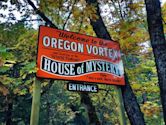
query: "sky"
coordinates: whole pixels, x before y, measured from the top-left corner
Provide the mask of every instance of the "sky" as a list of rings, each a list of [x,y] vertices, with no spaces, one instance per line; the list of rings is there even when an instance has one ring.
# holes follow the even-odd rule
[[[162,4],[166,2],[166,0],[160,0]]]

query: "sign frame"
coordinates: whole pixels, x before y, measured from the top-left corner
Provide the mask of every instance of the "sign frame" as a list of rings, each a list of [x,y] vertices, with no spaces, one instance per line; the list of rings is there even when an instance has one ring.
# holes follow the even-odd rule
[[[123,64],[120,55],[120,48],[118,43],[108,40],[102,39],[95,37],[85,35],[72,32],[66,31],[44,26],[39,26],[38,45],[37,67],[37,72],[36,76],[40,78],[48,78],[60,80],[76,81],[85,82],[90,82],[114,85],[125,85],[124,74]],[[53,71],[55,72],[55,68],[51,70],[48,68],[41,68],[48,64],[53,65],[55,65],[51,67],[57,67],[64,65],[63,67],[67,66],[71,68],[69,69],[71,70],[66,73],[72,72],[67,76],[65,76],[57,74],[52,74],[48,71]],[[78,70],[77,72],[75,71],[84,67],[84,71],[87,65],[90,65],[88,70],[87,70],[83,72],[83,74],[78,75]],[[68,58],[68,56],[71,56],[70,61],[67,62],[65,59],[60,59],[63,58]],[[79,60],[78,57],[79,53],[80,54],[81,58],[85,58],[84,60]],[[103,71],[96,71],[97,69],[101,69],[101,67],[105,67],[104,66],[106,67],[101,70]],[[98,55],[95,53],[97,49],[95,48],[98,48]],[[113,46],[113,48],[108,48],[108,45]],[[81,66],[76,69],[76,65],[81,65]],[[118,65],[122,66],[120,68],[118,67],[116,71],[116,66],[120,66]],[[86,55],[90,57],[87,57],[87,58],[81,55]],[[77,45],[77,51],[76,53],[76,48],[73,47]],[[118,68],[121,69],[121,74],[120,74]],[[85,79],[81,76],[86,76],[87,78]],[[59,38],[56,37],[59,32]],[[92,64],[97,64],[92,67],[91,69]],[[118,72],[121,76],[117,76]],[[53,53],[51,56],[48,54]],[[70,40],[72,39],[70,38],[74,39],[76,40]],[[92,53],[93,49],[95,51]],[[75,54],[71,54],[71,51],[73,53]],[[88,58],[92,57],[93,58],[89,59]],[[91,53],[90,50],[90,46],[91,48]],[[61,36],[60,38],[60,34],[61,32]],[[58,40],[60,41],[58,44]],[[41,45],[43,42],[43,46]],[[70,43],[70,47],[69,49],[69,45]],[[68,50],[64,50],[64,49],[68,49]],[[114,58],[113,54],[115,54]],[[68,55],[70,54],[73,56]],[[98,74],[99,76],[95,75]],[[56,42],[57,44],[54,43]],[[107,51],[105,50],[108,49]],[[109,52],[111,53],[106,53]],[[64,55],[67,54],[66,56]],[[42,63],[45,62],[44,64]],[[45,63],[48,62],[50,63]],[[97,67],[96,69],[94,68]],[[67,47],[68,44],[68,48]]]

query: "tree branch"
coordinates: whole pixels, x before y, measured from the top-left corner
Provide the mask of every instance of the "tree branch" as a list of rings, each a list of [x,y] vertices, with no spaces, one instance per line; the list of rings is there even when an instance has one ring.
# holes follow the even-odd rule
[[[38,9],[31,0],[27,0],[27,3],[28,1],[29,5],[31,5],[31,6],[34,10],[36,13],[37,14],[49,25],[52,27],[53,27],[57,29],[59,28],[56,26],[55,25],[49,18],[45,16],[45,14]]]
[[[76,5],[76,0],[74,0],[74,2],[72,6],[71,10],[66,20],[65,21],[64,25],[63,26],[63,30],[64,30],[67,23],[70,18],[71,14],[72,14],[72,10],[73,10],[75,3]]]
[[[165,25],[166,25],[166,22],[162,16],[162,20]]]
[[[121,19],[122,20],[124,21],[124,16],[123,18],[122,10],[119,0],[117,0],[119,8],[120,11],[119,11]]]
[[[85,17],[83,15],[81,17],[80,25],[79,25],[78,32],[80,32],[83,24],[83,17]],[[83,13],[82,13],[83,14]]]
[[[101,38],[112,40],[111,36],[109,34],[109,32],[108,32],[106,27],[104,23],[100,14],[100,11],[99,6],[97,0],[86,0],[87,4],[95,5],[96,9],[96,13],[99,18],[98,19],[94,21],[95,20],[90,20],[91,25],[92,25],[94,32],[95,30],[96,36],[97,36]]]

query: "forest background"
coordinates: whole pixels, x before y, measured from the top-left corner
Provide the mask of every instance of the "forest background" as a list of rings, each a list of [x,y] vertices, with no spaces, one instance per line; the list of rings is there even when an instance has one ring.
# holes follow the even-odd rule
[[[38,16],[28,3],[27,1],[21,0],[7,0],[0,3],[0,22],[0,101],[0,124],[13,125],[29,125],[32,100],[33,84],[35,79],[36,67],[37,44],[38,30],[38,25],[45,25],[46,23],[42,18]],[[102,18],[113,40],[120,43],[125,70],[128,76],[130,84],[132,88],[143,113],[146,125],[164,125],[163,114],[160,99],[160,91],[158,85],[158,81],[156,69],[148,32],[146,17],[145,3],[141,0],[126,0],[122,1],[118,0],[98,0]],[[42,80],[41,105],[39,125],[65,125],[63,124],[71,125],[84,125],[88,124],[89,119],[87,108],[82,102],[80,93],[76,93],[67,91],[66,86],[67,81]],[[40,1],[33,1],[38,8],[42,12],[60,29],[76,32],[87,35],[96,36],[90,23],[90,19],[97,20],[96,9],[94,6],[88,6],[84,0],[42,0]],[[100,91],[97,94],[89,93],[91,101],[96,110],[96,113],[101,124],[106,125],[118,125],[119,123],[116,100],[116,93],[111,85],[107,85],[99,84]],[[162,15],[164,30],[166,33],[166,3],[162,2]],[[129,119],[126,124],[130,124]]]

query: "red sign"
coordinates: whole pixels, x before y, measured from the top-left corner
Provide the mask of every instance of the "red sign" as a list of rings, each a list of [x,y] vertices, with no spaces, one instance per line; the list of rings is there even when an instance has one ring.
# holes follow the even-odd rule
[[[121,57],[120,51],[119,44],[112,41],[101,39],[72,32],[65,31],[43,26],[40,26],[39,32],[38,49],[37,65],[38,69],[37,74],[38,77],[47,78],[59,79],[66,80],[79,81],[92,82],[110,84],[123,85],[125,84],[124,79],[124,72]]]

